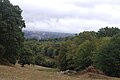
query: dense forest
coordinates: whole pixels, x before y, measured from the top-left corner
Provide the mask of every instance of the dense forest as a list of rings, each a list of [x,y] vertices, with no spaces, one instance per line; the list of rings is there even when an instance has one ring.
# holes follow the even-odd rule
[[[20,6],[15,6],[10,3],[9,0],[0,0],[0,64],[5,64],[10,63],[15,64],[18,62],[23,68],[26,64],[30,65],[30,64],[43,66],[48,67],[57,68],[61,70],[61,71],[70,70],[80,71],[83,70],[91,65],[104,72],[105,75],[111,76],[120,77],[120,29],[116,27],[107,27],[99,29],[100,30],[96,32],[94,31],[85,31],[75,35],[76,36],[67,37],[63,38],[42,40],[32,39],[25,39],[22,30],[25,26],[24,20],[23,19],[21,15],[22,11],[19,7]]]

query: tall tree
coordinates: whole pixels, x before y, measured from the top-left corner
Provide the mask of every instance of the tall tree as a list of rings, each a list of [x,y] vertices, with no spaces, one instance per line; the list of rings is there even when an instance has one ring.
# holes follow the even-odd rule
[[[11,4],[9,0],[0,0],[0,44],[4,46],[2,47],[4,47],[6,52],[4,53],[3,57],[11,63],[15,64],[16,62],[17,56],[20,51],[21,46],[22,48],[22,43],[24,40],[24,35],[22,31],[22,28],[25,27],[25,24],[23,19],[21,15],[22,11],[19,6],[15,6]]]

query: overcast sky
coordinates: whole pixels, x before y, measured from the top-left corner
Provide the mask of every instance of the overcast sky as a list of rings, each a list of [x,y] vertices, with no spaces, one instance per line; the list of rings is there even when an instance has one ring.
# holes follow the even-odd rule
[[[70,33],[78,33],[84,31],[88,31],[92,30],[96,31],[100,29],[101,27],[105,27],[107,26],[112,27],[112,26],[120,28],[120,0],[10,0],[12,4],[17,5],[19,5],[23,11],[23,17],[26,22],[26,30],[44,31],[65,32]]]

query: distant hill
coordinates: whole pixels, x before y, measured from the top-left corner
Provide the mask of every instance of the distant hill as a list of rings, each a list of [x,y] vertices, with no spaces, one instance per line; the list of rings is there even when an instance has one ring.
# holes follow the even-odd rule
[[[63,33],[55,32],[51,32],[37,31],[28,31],[24,30],[23,32],[25,33],[25,37],[26,39],[30,39],[34,38],[39,40],[46,39],[51,39],[58,38],[62,38],[70,36],[74,36],[76,34],[70,33]]]

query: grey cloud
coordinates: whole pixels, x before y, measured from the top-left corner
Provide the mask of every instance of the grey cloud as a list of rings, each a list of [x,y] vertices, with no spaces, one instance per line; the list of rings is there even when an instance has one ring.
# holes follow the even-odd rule
[[[24,16],[25,17],[27,22],[44,21],[42,22],[47,21],[45,22],[52,20],[50,19],[54,19],[58,20],[62,18],[62,19],[67,18],[77,18],[89,20],[99,20],[109,22],[111,19],[111,15],[107,14],[105,14],[93,11],[89,11],[86,13],[81,13],[81,12],[76,10],[67,12],[57,12],[53,10],[48,9],[44,9],[44,10],[39,9],[38,11],[31,10],[31,11],[25,13]]]
[[[46,6],[33,5],[27,4],[27,0],[24,4],[21,2],[20,1],[22,0],[18,0],[20,4],[18,4],[23,10],[23,16],[26,22],[27,26],[26,30],[27,29],[32,30],[42,30],[47,31],[47,30],[51,31],[66,32],[78,32],[86,30],[99,30],[97,29],[102,27],[109,26],[117,26],[119,25],[120,17],[116,17],[112,16],[115,14],[104,13],[104,11],[100,10],[96,11],[95,9],[97,5],[108,5],[112,6],[115,5],[119,5],[120,3],[120,1],[118,0],[69,0],[63,0],[63,2],[64,3],[59,3],[67,6],[58,5],[60,6],[54,6],[54,3],[53,6],[49,5],[50,6],[44,5]],[[13,1],[15,0],[11,0]],[[41,1],[43,0],[39,0]],[[62,0],[60,1],[62,2]],[[114,12],[114,9],[113,10]]]
[[[78,6],[85,7],[90,7],[88,8],[93,7],[95,7],[93,6],[104,4],[115,5],[119,5],[120,3],[120,1],[118,0],[88,0],[82,1],[76,0],[78,1],[68,2],[66,3],[71,4]]]
[[[92,11],[94,12],[90,12],[83,14],[81,14],[79,18],[83,19],[92,20],[99,20],[108,22],[110,19],[111,15],[100,13],[96,12]]]

